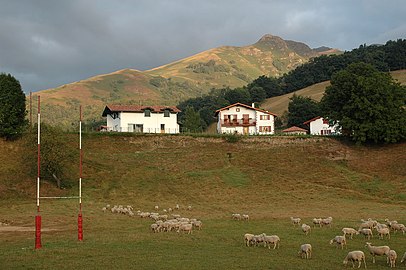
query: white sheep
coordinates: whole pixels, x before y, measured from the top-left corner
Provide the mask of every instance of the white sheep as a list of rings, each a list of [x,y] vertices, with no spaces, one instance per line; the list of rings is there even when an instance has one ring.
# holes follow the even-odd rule
[[[241,216],[243,220],[249,221],[249,215],[247,214],[242,214],[242,216]]]
[[[192,206],[190,204],[187,208],[187,210],[191,210],[192,208]]]
[[[403,233],[404,234],[406,230],[405,226],[404,224],[396,223],[392,223],[390,227],[391,227],[391,228],[396,234],[396,231],[402,231]]]
[[[334,236],[336,237],[330,240],[330,245],[334,244],[332,243],[337,243],[336,248],[338,248],[338,246],[341,246],[341,249],[343,249],[345,245],[346,248],[346,240],[345,235],[341,236]]]
[[[235,213],[233,214],[232,215],[232,219],[235,220],[241,220],[241,215],[239,214]]]
[[[390,250],[388,254],[387,255],[387,262],[390,266],[392,269],[392,267],[395,268],[396,266],[395,267],[397,256],[397,254],[395,250]]]
[[[390,238],[390,232],[389,228],[385,227],[387,228],[382,228],[377,226],[376,229],[378,234],[380,238],[380,239],[384,239],[384,237],[386,234],[389,240]]]
[[[298,253],[298,255],[302,258],[310,259],[312,255],[312,248],[311,244],[303,244],[303,246],[302,244]]]
[[[154,209],[157,210],[159,209],[159,206],[157,205],[155,205]]]
[[[277,235],[273,235],[269,236],[265,235],[265,233],[263,233],[263,239],[265,248],[268,245],[269,250],[271,248],[271,244],[273,244],[273,249],[277,248],[275,247],[279,248],[280,243],[280,239]]]
[[[188,233],[188,234],[192,234],[193,225],[191,224],[181,224],[179,227],[177,232],[179,233],[180,231],[184,231]]]
[[[372,246],[370,242],[366,242],[366,245],[365,245],[369,250],[370,253],[373,257],[373,263],[375,263],[375,256],[377,256],[388,255],[390,250],[389,246]]]
[[[254,234],[246,233],[244,236],[244,241],[246,246],[250,246],[250,242],[251,243],[254,236]]]
[[[179,204],[176,204],[175,209],[177,210],[181,209],[180,208]]]
[[[331,227],[331,226],[333,219],[332,217],[330,217],[322,219],[320,224],[323,225]]]
[[[313,221],[312,221],[314,225],[314,227],[317,225],[319,225],[320,228],[321,226],[322,219],[320,218],[313,218]]]
[[[308,225],[304,223],[303,223],[301,227],[303,232],[307,235],[311,232],[311,227]]]
[[[364,267],[367,268],[366,266],[365,255],[363,251],[355,250],[357,251],[352,251],[348,253],[343,262],[344,265],[347,265],[348,261],[350,261],[352,262],[352,266],[354,269],[354,262],[358,262],[359,263],[358,268],[360,268],[363,260],[364,264]]]
[[[293,217],[290,217],[290,219],[293,225],[296,226],[294,225],[299,225],[300,227],[301,218],[295,217],[297,218]]]
[[[350,228],[346,227],[342,229],[342,231],[346,237],[348,234],[350,237],[350,239],[354,239],[353,238],[354,233],[356,235],[360,234],[359,233],[359,232],[353,228]]]
[[[264,233],[259,235],[254,235],[251,240],[251,241],[254,246],[258,246],[260,243],[264,243],[264,238],[265,234]],[[265,245],[263,246],[266,246],[266,242]]]
[[[150,227],[151,229],[154,233],[160,232],[159,231],[159,225],[155,223],[153,223],[153,225],[152,223]]]
[[[368,240],[372,237],[373,237],[373,234],[371,229],[367,228],[362,228],[364,229],[361,229],[358,231],[359,233],[364,235]]]
[[[405,252],[400,262],[401,263],[406,262],[406,252]]]

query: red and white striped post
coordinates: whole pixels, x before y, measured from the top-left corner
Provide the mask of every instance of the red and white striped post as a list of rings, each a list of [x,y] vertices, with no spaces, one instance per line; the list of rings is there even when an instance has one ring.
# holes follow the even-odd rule
[[[79,172],[79,205],[78,224],[78,239],[79,241],[83,241],[83,226],[82,207],[81,189],[82,175],[82,161],[83,157],[82,148],[82,106],[80,106],[80,112],[79,131],[79,147],[80,153]]]
[[[38,139],[37,144],[38,144],[37,165],[37,193],[36,200],[37,210],[37,214],[35,218],[35,249],[39,249],[42,247],[41,240],[41,225],[40,204],[40,96],[38,96],[38,119],[37,123],[38,129],[37,133]]]

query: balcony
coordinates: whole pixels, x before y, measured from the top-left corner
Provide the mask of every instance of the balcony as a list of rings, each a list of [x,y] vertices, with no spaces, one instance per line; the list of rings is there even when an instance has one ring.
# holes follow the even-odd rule
[[[221,121],[220,123],[222,127],[229,127],[246,126],[254,126],[256,125],[256,121],[253,119],[234,119],[230,120],[226,119],[221,119]]]

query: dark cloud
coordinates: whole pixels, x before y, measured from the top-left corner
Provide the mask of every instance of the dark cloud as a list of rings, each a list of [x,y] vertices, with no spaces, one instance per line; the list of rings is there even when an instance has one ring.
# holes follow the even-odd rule
[[[111,72],[123,68],[131,68],[145,70],[171,62],[217,46],[226,45],[242,46],[254,43],[264,34],[269,33],[280,36],[285,39],[301,41],[312,47],[316,47],[324,45],[350,51],[362,44],[384,43],[391,39],[405,38],[406,28],[406,3],[402,0],[383,1],[377,0],[305,0],[254,0],[250,1],[236,0],[138,0],[134,1],[88,0],[59,1],[47,0],[5,0],[0,2],[0,72],[12,73],[22,84],[26,92],[44,89],[87,78],[94,75]]]

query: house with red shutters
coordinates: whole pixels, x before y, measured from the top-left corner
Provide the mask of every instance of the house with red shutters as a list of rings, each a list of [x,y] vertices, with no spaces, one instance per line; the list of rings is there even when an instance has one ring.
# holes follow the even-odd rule
[[[252,106],[240,103],[236,103],[219,109],[214,113],[217,118],[217,132],[221,134],[227,133],[231,134],[254,135],[265,135],[274,134],[275,130],[275,124],[274,124],[276,116],[274,113],[262,109],[256,108],[253,103]]]

